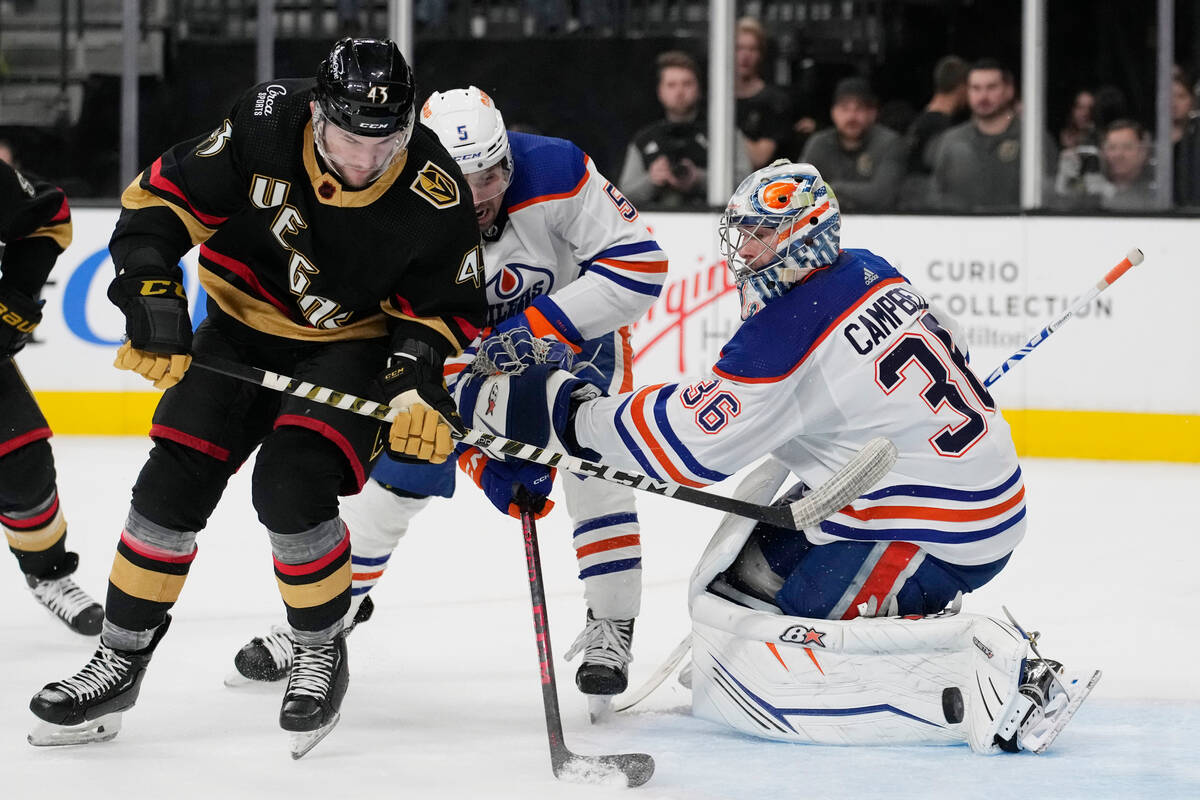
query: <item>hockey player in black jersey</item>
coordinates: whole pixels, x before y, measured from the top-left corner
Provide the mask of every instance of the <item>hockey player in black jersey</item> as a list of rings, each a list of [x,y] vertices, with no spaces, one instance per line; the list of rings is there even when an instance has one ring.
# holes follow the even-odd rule
[[[321,65],[316,81],[280,80],[250,88],[215,131],[169,149],[127,188],[110,248],[117,273],[108,294],[126,315],[127,338],[115,365],[136,371],[166,390],[153,416],[153,449],[136,483],[110,579],[101,647],[77,675],[48,685],[32,699],[31,708],[47,724],[30,736],[35,745],[94,741],[115,736],[121,712],[134,705],[149,656],[160,642],[196,551],[196,542],[231,475],[258,446],[252,482],[253,505],[269,533],[277,580],[298,648],[279,717],[299,758],[335,725],[348,680],[343,625],[350,597],[349,531],[338,515],[338,496],[359,492],[374,460],[386,448],[413,459],[440,463],[452,452],[451,427],[462,425],[442,381],[442,361],[472,340],[486,313],[479,235],[468,186],[451,158],[427,129],[416,125],[412,71],[391,41],[342,39]],[[389,429],[369,418],[255,387],[191,365],[192,357],[233,360],[387,402],[402,412]],[[177,261],[198,244],[201,282],[209,295],[208,316],[193,334]]]
[[[0,161],[0,239],[5,245],[0,263],[0,525],[35,597],[51,612],[79,634],[99,635],[104,610],[70,578],[78,564],[78,555],[66,550],[66,523],[59,506],[54,460],[48,440],[53,434],[13,357],[25,346],[42,317],[40,294],[59,255],[70,243],[72,231],[69,207],[63,190],[27,177]]]

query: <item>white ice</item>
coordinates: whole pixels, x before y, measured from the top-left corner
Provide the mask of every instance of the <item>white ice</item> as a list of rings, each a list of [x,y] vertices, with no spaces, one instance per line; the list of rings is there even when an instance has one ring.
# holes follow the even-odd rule
[[[0,798],[333,798],[600,798],[631,791],[644,798],[756,798],[969,797],[1025,798],[1200,797],[1200,769],[1192,759],[1200,736],[1200,682],[1196,679],[1199,533],[1194,502],[1200,490],[1200,466],[1026,460],[1030,533],[1003,574],[967,600],[967,610],[998,615],[1004,603],[1027,628],[1042,631],[1041,650],[1071,667],[1101,667],[1105,678],[1048,754],[980,757],[961,747],[840,748],[778,744],[749,738],[689,716],[689,695],[671,679],[635,711],[593,728],[572,679],[575,666],[560,660],[585,617],[564,510],[557,511],[539,525],[567,747],[581,754],[648,752],[658,761],[656,775],[638,790],[557,782],[550,771],[522,542],[518,522],[501,516],[464,480],[454,501],[437,502],[418,518],[375,593],[377,616],[351,636],[351,683],[340,726],[302,761],[292,762],[277,717],[282,685],[234,690],[221,685],[238,646],[282,617],[266,536],[250,507],[248,466],[235,477],[206,531],[169,633],[148,672],[139,701],[115,741],[82,747],[32,748],[24,739],[34,721],[27,700],[43,683],[71,675],[88,659],[95,641],[74,635],[35,604],[13,563],[0,570]],[[78,582],[101,599],[133,481],[150,446],[146,438],[54,438],[70,544],[83,557]],[[684,586],[718,518],[717,513],[659,497],[642,496],[645,596],[635,638],[634,685],[654,669],[688,630]]]

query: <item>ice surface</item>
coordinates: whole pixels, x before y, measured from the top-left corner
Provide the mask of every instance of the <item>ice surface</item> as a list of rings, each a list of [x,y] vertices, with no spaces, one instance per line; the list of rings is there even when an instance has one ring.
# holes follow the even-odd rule
[[[597,798],[630,791],[643,798],[907,798],[987,796],[1025,798],[1200,797],[1200,772],[1193,755],[1200,733],[1195,611],[1200,605],[1200,529],[1195,512],[1200,466],[1026,460],[1030,532],[1001,576],[966,600],[966,610],[998,615],[1003,602],[1027,629],[1042,631],[1041,650],[1071,668],[1103,667],[1105,677],[1047,755],[976,757],[966,746],[846,748],[791,745],[751,739],[688,715],[688,693],[671,679],[642,704],[601,727],[588,725],[586,703],[573,687],[574,666],[560,657],[585,620],[564,506],[539,524],[567,747],[580,754],[647,752],[656,757],[657,771],[647,786],[634,790],[557,782],[550,770],[519,522],[499,515],[466,480],[454,500],[436,502],[416,520],[375,593],[376,615],[350,637],[351,682],[338,729],[301,761],[293,761],[277,721],[282,685],[229,690],[222,683],[238,647],[282,617],[266,536],[251,507],[248,466],[236,476],[206,531],[169,634],[150,665],[139,702],[113,742],[80,747],[33,749],[24,739],[34,722],[27,700],[44,683],[75,673],[95,648],[36,606],[11,559],[0,571],[0,665],[0,798],[284,798]],[[82,555],[79,583],[101,599],[133,481],[150,446],[147,439],[56,437],[54,441],[70,546]],[[631,684],[639,685],[687,632],[685,582],[719,515],[672,500],[642,495],[645,596],[635,639]]]

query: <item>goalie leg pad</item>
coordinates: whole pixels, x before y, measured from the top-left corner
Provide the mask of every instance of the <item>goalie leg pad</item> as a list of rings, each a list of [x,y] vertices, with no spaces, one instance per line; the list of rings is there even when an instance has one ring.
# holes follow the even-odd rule
[[[978,753],[996,752],[995,736],[1016,699],[1028,643],[1013,627],[989,617],[966,614],[919,618],[883,618],[843,621],[793,617],[744,608],[708,593],[693,600],[693,713],[752,735],[783,741],[829,744],[970,744]]]

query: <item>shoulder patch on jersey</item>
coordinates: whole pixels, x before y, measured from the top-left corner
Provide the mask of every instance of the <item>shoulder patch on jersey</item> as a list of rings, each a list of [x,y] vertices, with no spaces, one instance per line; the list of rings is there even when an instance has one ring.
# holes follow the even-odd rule
[[[440,167],[430,161],[426,161],[425,165],[420,169],[410,188],[428,201],[436,208],[442,209],[458,205],[460,198],[458,186],[455,180]]]
[[[232,136],[232,125],[230,119],[225,119],[220,127],[213,131],[207,139],[197,148],[196,153],[197,157],[208,157],[215,156],[223,150]]]

